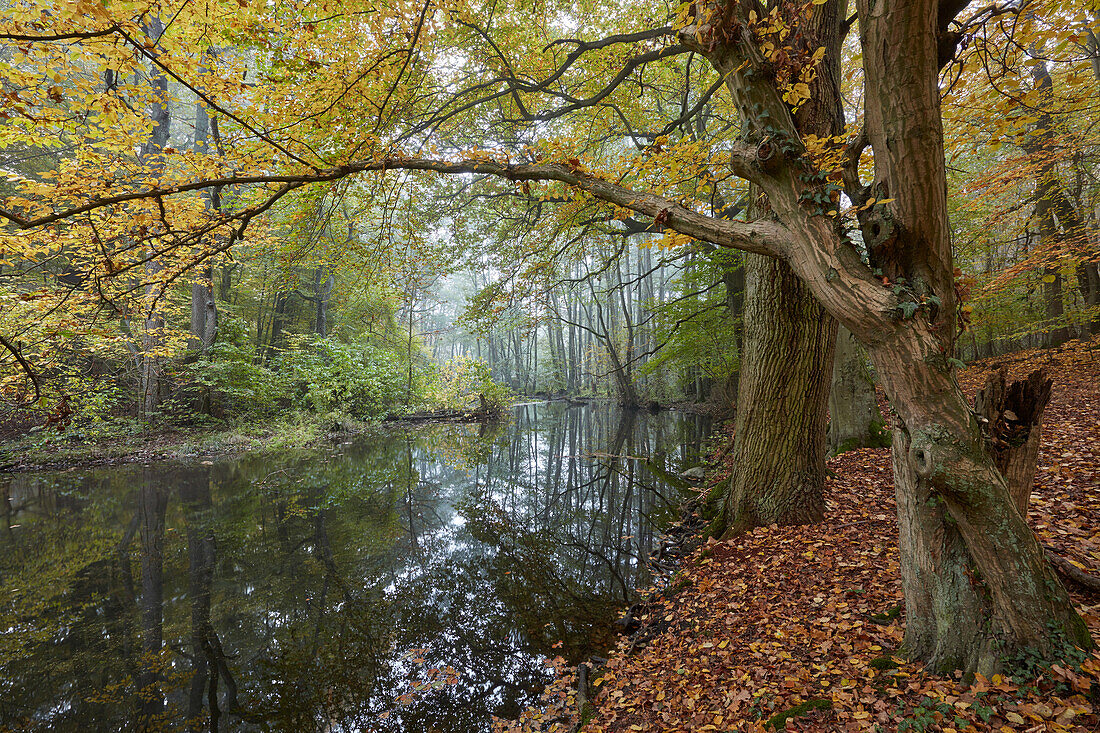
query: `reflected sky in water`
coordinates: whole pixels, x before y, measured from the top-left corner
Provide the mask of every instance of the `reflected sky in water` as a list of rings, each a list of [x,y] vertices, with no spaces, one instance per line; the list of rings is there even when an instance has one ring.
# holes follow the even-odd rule
[[[706,426],[696,415],[623,412],[606,405],[579,407],[555,403],[517,406],[514,418],[498,425],[443,425],[392,429],[339,440],[322,449],[252,454],[225,459],[10,476],[0,484],[0,730],[317,731],[486,731],[491,715],[512,716],[535,698],[547,680],[546,657],[560,653],[575,662],[606,650],[615,641],[611,621],[636,588],[649,583],[643,559],[682,499],[643,458],[672,473],[695,464]]]

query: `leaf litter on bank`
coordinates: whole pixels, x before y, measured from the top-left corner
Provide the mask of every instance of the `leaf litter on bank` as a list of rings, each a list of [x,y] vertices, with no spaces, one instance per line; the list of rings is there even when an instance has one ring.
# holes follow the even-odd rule
[[[1001,674],[963,686],[961,680],[923,674],[921,666],[895,655],[904,635],[892,474],[888,449],[863,449],[842,454],[829,462],[826,523],[812,526],[759,528],[727,542],[710,541],[688,558],[673,582],[680,589],[672,599],[653,602],[648,620],[664,627],[631,655],[625,637],[605,667],[593,674],[595,687],[580,719],[574,673],[561,658],[549,661],[560,671],[539,708],[526,711],[517,721],[496,721],[496,731],[762,731],[778,729],[808,731],[1066,731],[1092,733],[1100,730],[1095,701],[1100,685],[1100,652],[1083,655],[1078,669],[1057,665],[1036,680],[1020,686]],[[1100,566],[1100,341],[1072,342],[1057,350],[1029,351],[975,364],[961,374],[959,382],[971,396],[1001,364],[1015,380],[1044,365],[1055,377],[1052,400],[1045,413],[1043,439],[1029,519],[1041,541],[1077,567],[1095,572]],[[1070,586],[1071,594],[1094,636],[1100,639],[1100,597]]]

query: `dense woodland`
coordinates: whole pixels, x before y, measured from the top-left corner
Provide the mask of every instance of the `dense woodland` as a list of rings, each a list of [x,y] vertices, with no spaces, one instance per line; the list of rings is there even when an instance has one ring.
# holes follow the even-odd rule
[[[697,0],[676,4],[621,2],[378,2],[163,0],[7,2],[0,23],[0,396],[4,402],[2,432],[17,453],[287,418],[353,430],[386,417],[497,413],[517,396],[608,401],[628,409],[694,404],[731,418],[732,434],[718,450],[733,467],[703,502],[709,535],[730,542],[757,528],[827,521],[826,458],[859,448],[891,446],[906,656],[935,673],[989,678],[1023,653],[1052,664],[1091,654],[1093,634],[1027,521],[1053,371],[1016,375],[991,370],[976,397],[959,387],[958,371],[974,360],[1092,340],[1100,331],[1100,8],[1096,1],[822,0]]]

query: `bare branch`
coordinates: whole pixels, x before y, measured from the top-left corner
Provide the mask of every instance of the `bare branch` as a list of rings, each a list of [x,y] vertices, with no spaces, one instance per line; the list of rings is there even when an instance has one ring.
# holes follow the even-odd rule
[[[33,400],[25,400],[19,403],[19,406],[28,406],[40,401],[41,395],[38,376],[34,370],[22,354],[20,349],[2,336],[0,336],[0,344],[10,352],[15,358],[33,386],[35,394]]]
[[[120,29],[118,25],[112,25],[100,30],[54,34],[30,34],[0,33],[0,40],[20,42],[56,42],[72,40],[83,40],[111,35]]]

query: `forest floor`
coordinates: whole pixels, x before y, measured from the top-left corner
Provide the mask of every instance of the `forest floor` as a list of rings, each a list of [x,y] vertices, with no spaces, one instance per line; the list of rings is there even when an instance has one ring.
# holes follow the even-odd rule
[[[710,541],[697,550],[650,605],[648,642],[638,648],[625,637],[606,666],[589,674],[595,686],[582,731],[904,731],[1066,731],[1096,733],[1100,728],[1100,652],[1080,655],[1077,665],[1054,666],[1026,683],[997,675],[965,687],[960,680],[925,674],[920,665],[892,655],[903,639],[897,529],[889,449],[867,449],[848,452],[830,461],[826,522],[816,526],[760,528],[727,542]],[[1029,520],[1042,542],[1081,568],[1100,569],[1100,339],[1089,343],[1073,342],[1058,350],[1023,352],[972,365],[959,378],[971,396],[999,363],[1007,366],[1012,380],[1044,365],[1054,378],[1053,397],[1045,413],[1043,442]],[[558,658],[559,678],[546,692],[543,706],[514,721],[498,721],[499,731],[572,731],[578,727],[575,674]],[[1100,595],[1069,588],[1095,639],[1100,640]],[[718,484],[730,466],[715,467],[710,484]]]

